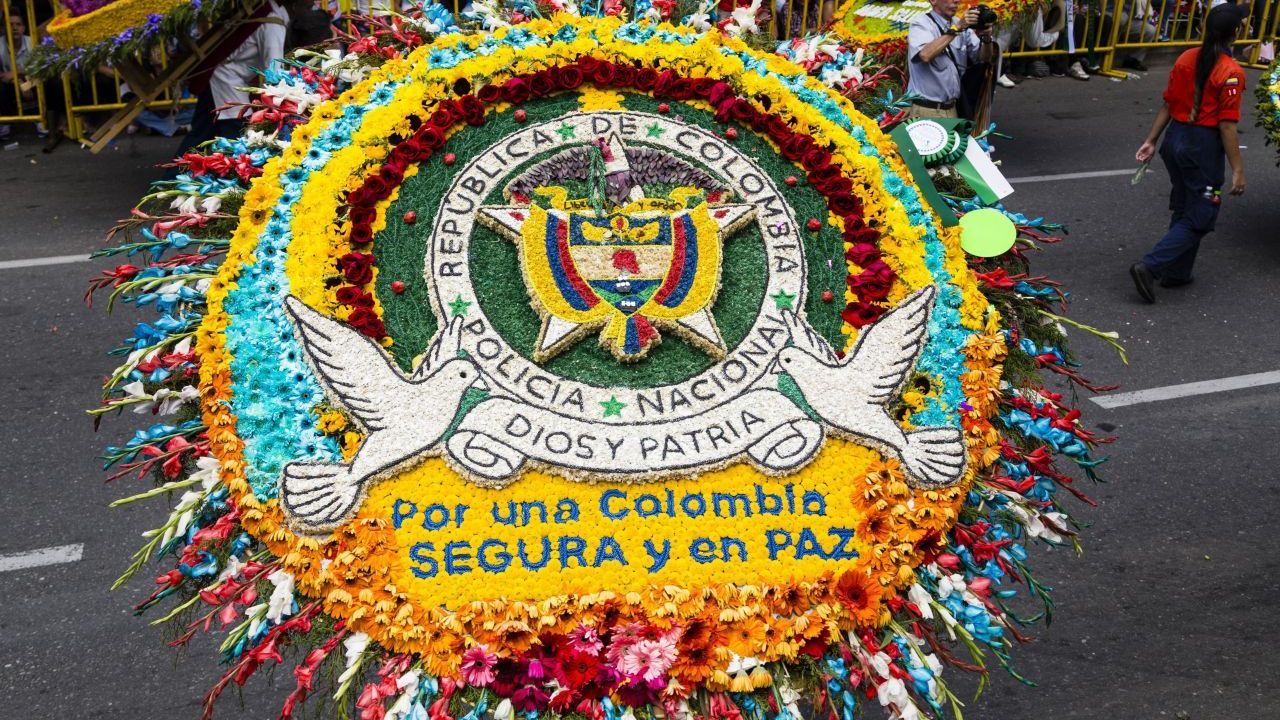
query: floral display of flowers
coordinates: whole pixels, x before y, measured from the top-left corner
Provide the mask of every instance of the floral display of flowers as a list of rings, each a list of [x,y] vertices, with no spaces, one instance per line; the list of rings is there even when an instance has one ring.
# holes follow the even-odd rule
[[[1266,132],[1267,142],[1276,145],[1280,150],[1280,60],[1277,60],[1266,70],[1260,75],[1258,87],[1256,93],[1259,102],[1258,109],[1258,124]]]
[[[1064,346],[1063,295],[1051,281],[1029,274],[1024,250],[1052,239],[1052,226],[1011,213],[1023,242],[1001,259],[965,258],[955,229],[941,227],[880,127],[901,118],[897,107],[868,93],[864,56],[822,41],[790,43],[768,56],[715,29],[625,20],[604,8],[560,6],[550,18],[530,7],[490,5],[479,10],[486,32],[464,32],[438,4],[380,23],[343,49],[306,54],[267,72],[244,137],[216,141],[175,161],[179,177],[161,183],[114,232],[130,240],[106,252],[134,259],[100,276],[93,288],[158,312],[129,339],[96,415],[126,409],[168,417],[105,453],[114,478],[151,478],[156,485],[121,502],[178,494],[174,512],[148,538],[121,582],[157,557],[177,559],[138,609],[170,603],[166,619],[183,625],[178,644],[217,627],[227,671],[206,697],[206,716],[221,693],[294,650],[296,685],[280,715],[290,718],[326,676],[342,713],[368,718],[454,720],[550,716],[618,720],[650,715],[723,719],[825,717],[851,719],[862,704],[878,704],[896,719],[959,713],[959,701],[940,675],[945,664],[986,673],[990,657],[1005,668],[1025,614],[1019,603],[1052,603],[1027,563],[1031,544],[1073,545],[1076,526],[1058,500],[1061,489],[1084,499],[1062,460],[1093,479],[1097,442],[1064,397],[1043,387],[1039,372],[1048,369],[1088,388]],[[914,427],[959,422],[969,445],[969,471],[961,485],[937,490],[914,489],[896,458],[841,440],[788,481],[832,499],[829,511],[856,519],[857,560],[799,559],[784,578],[759,565],[723,575],[679,562],[647,581],[636,574],[533,574],[503,589],[481,573],[423,580],[405,554],[427,529],[426,509],[403,504],[406,489],[479,509],[492,491],[470,484],[439,460],[430,460],[375,488],[357,516],[326,538],[296,534],[285,521],[274,484],[285,462],[351,458],[363,437],[344,412],[328,405],[282,308],[289,294],[409,360],[415,350],[396,312],[414,297],[413,277],[394,275],[395,230],[427,222],[400,200],[414,182],[450,172],[461,159],[562,99],[592,110],[620,109],[633,100],[745,143],[747,134],[777,155],[786,183],[821,199],[808,230],[833,233],[843,247],[842,289],[827,299],[848,351],[865,328],[916,287],[940,288],[917,378],[901,396],[900,418]],[[584,484],[541,473],[528,500],[561,497],[582,505],[605,490],[635,491],[636,485]],[[701,491],[749,487],[761,473],[738,464],[701,476]],[[666,18],[671,9],[656,2],[636,16]],[[604,529],[582,528],[581,540],[599,542]],[[683,532],[679,519],[668,519],[659,534]],[[539,537],[512,529],[508,544]],[[849,97],[881,116],[871,121]]]
[[[110,0],[106,2],[86,0],[78,3],[66,4],[66,11],[53,19],[48,26],[48,37],[30,53],[25,65],[27,73],[39,78],[51,78],[65,71],[90,72],[102,64],[143,54],[165,41],[189,36],[202,24],[228,20],[245,10],[244,0]]]

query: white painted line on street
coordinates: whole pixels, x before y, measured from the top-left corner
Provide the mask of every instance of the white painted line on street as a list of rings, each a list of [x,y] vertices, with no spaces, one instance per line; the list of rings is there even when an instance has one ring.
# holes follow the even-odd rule
[[[1096,178],[1126,175],[1132,175],[1136,173],[1136,168],[1129,169],[1067,173],[1063,174],[1030,176],[1015,178],[1008,178],[1008,182],[1012,184],[1044,182],[1051,182],[1061,180],[1066,180]]]
[[[72,255],[56,256],[18,260],[0,261],[0,270],[54,265],[74,263],[87,261],[91,259],[89,255]]]
[[[14,571],[50,565],[76,562],[82,559],[84,544],[77,543],[69,545],[51,547],[7,555],[0,555],[0,572]]]
[[[1280,383],[1280,371],[1266,372],[1162,387],[1091,398],[1094,403],[1106,409],[1194,396]]]

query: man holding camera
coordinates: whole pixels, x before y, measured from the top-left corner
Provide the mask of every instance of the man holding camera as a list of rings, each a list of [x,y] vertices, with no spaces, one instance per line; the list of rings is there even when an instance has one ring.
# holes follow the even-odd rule
[[[932,11],[918,16],[911,23],[908,34],[909,81],[908,90],[914,97],[910,115],[914,118],[940,117],[945,118],[961,117],[960,108],[965,86],[969,84],[964,81],[965,71],[993,59],[991,32],[996,14],[984,5],[968,9],[962,16],[954,17],[960,0],[931,0]]]

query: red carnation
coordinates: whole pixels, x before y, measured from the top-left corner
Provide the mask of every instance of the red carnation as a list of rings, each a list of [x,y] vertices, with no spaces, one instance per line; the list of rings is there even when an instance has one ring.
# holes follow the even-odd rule
[[[350,252],[337,259],[337,265],[347,282],[357,286],[367,285],[373,278],[373,265],[376,259],[372,254],[357,252]]]

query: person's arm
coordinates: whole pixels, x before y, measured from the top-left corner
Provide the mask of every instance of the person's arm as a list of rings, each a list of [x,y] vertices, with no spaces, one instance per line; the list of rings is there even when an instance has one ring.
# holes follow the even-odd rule
[[[1136,161],[1148,163],[1155,153],[1157,143],[1170,121],[1169,105],[1165,102],[1157,114],[1147,138],[1135,154]]]
[[[1218,127],[1226,155],[1232,169],[1232,179],[1230,191],[1230,195],[1242,195],[1245,190],[1245,180],[1243,162],[1238,140],[1238,123],[1234,121],[1224,121],[1219,122]]]
[[[922,62],[929,63],[945,52],[947,48],[955,39],[954,35],[944,33],[923,46],[915,56]],[[955,27],[962,32],[973,25],[977,20],[977,13],[976,9],[972,9],[956,20]]]

